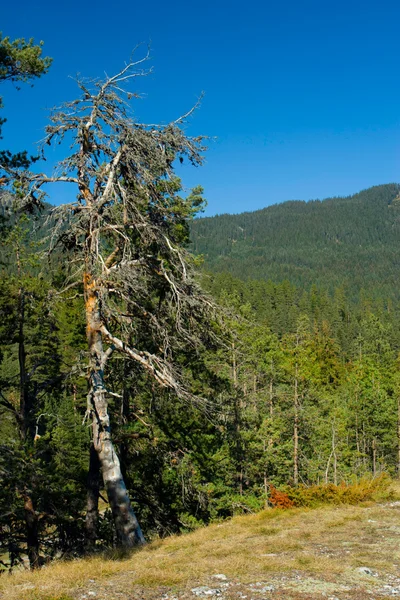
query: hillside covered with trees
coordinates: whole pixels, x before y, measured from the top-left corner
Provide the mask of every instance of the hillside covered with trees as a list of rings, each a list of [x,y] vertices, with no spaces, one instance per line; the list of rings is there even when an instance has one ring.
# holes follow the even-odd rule
[[[400,292],[398,281],[400,273],[400,249],[398,243],[400,233],[399,184],[387,184],[368,189],[349,197],[310,201],[291,201],[268,207],[259,211],[197,219],[192,225],[192,248],[195,253],[204,255],[206,268],[219,272],[228,272],[239,278],[269,280],[276,282],[287,280],[308,290],[312,284],[331,292],[338,287],[343,287],[350,296],[357,298],[361,290],[367,290],[371,297],[398,300]]]

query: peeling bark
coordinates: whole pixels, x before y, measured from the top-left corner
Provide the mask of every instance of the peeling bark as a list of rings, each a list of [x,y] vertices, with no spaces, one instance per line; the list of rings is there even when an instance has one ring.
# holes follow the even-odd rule
[[[101,331],[101,320],[99,294],[96,282],[87,271],[84,277],[85,304],[86,312],[87,338],[90,357],[89,362],[90,391],[89,395],[90,409],[92,418],[93,446],[97,453],[104,483],[114,520],[118,543],[121,547],[130,548],[145,542],[141,529],[132,507],[122,474],[119,460],[112,441],[107,396],[104,380],[104,367],[106,360]]]

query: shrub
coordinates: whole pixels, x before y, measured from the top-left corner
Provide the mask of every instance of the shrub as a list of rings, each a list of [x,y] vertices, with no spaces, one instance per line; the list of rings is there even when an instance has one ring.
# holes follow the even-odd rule
[[[286,492],[277,490],[271,483],[270,486],[270,490],[269,501],[273,507],[278,508],[286,509],[291,508],[295,505],[294,501],[292,500]]]
[[[314,507],[325,504],[333,504],[337,505],[344,504],[356,504],[367,501],[387,500],[393,498],[393,492],[390,490],[391,480],[385,473],[376,478],[363,478],[354,483],[348,484],[343,482],[339,485],[329,484],[324,484],[309,486],[301,485],[295,488],[289,487],[285,488],[283,492],[277,493],[284,493],[292,503],[292,506],[305,507]],[[289,506],[279,506],[286,509]]]

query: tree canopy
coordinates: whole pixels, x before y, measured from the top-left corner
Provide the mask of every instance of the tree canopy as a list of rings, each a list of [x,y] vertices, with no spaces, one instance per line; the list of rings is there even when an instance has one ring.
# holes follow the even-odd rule
[[[53,60],[49,57],[42,57],[43,42],[35,43],[33,38],[26,40],[23,38],[12,40],[8,37],[4,37],[0,32],[0,83],[8,82],[16,85],[18,90],[21,83],[29,83],[47,73]],[[22,151],[16,154],[12,154],[7,150],[2,150],[0,154],[1,163],[16,166],[27,167],[30,162],[26,151]],[[0,117],[0,138],[3,124],[8,120]],[[4,108],[2,97],[0,95],[0,109]]]

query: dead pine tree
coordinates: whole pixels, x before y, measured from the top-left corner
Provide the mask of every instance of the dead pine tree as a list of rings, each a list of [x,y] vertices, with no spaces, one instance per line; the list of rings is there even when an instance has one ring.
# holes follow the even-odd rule
[[[84,297],[88,353],[87,366],[89,385],[86,416],[91,419],[93,440],[113,516],[119,545],[128,548],[145,542],[129,498],[112,438],[108,403],[110,395],[121,397],[117,391],[109,389],[108,383],[114,355],[118,353],[139,364],[149,377],[178,396],[189,401],[202,401],[193,397],[182,373],[174,361],[175,354],[187,346],[198,351],[210,342],[209,316],[213,310],[212,303],[200,290],[193,276],[190,256],[184,248],[188,238],[188,223],[203,203],[200,187],[185,198],[180,196],[180,184],[173,171],[175,161],[187,160],[195,166],[202,163],[202,138],[188,138],[182,130],[182,124],[192,111],[168,125],[146,125],[136,122],[130,111],[129,100],[138,95],[126,92],[127,84],[148,73],[141,68],[146,57],[130,62],[116,75],[101,82],[78,81],[81,97],[54,111],[46,131],[45,144],[63,143],[72,148],[72,153],[60,163],[53,175],[13,172],[25,194],[25,201],[40,203],[45,196],[46,185],[59,182],[68,183],[76,187],[77,199],[73,203],[54,208],[51,213],[51,248],[62,246],[72,267],[63,291],[78,286]],[[91,490],[87,536],[93,541],[96,536],[96,491]],[[140,343],[136,331],[146,328],[147,344]]]

